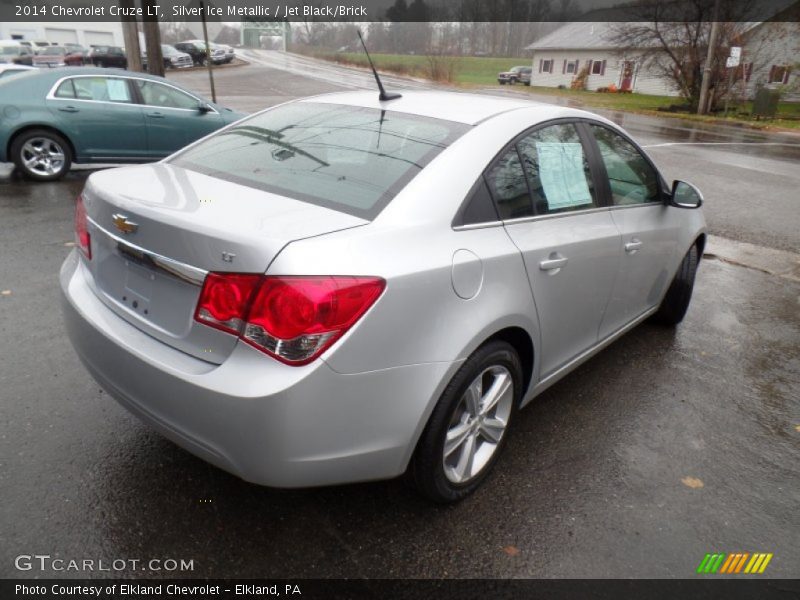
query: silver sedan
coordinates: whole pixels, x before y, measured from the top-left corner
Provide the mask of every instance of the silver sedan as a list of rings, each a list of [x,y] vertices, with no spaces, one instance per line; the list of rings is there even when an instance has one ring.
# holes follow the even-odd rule
[[[623,130],[601,117],[571,108],[466,94],[420,91],[383,101],[371,92],[342,93],[301,100],[266,110],[212,134],[159,163],[93,173],[76,204],[76,249],[64,263],[60,276],[66,324],[73,346],[91,374],[124,406],[173,441],[206,460],[251,482],[278,487],[316,486],[395,477],[406,472],[424,495],[441,503],[461,499],[480,485],[496,462],[517,410],[595,353],[648,317],[674,327],[685,315],[706,236],[699,191],[683,181],[668,186],[649,157]]]

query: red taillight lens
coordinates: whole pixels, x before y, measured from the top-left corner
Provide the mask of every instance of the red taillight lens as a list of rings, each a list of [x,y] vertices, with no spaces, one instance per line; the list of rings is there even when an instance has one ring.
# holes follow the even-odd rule
[[[322,276],[306,277],[282,277],[212,273],[207,276],[195,316],[198,321],[238,335],[246,342],[288,364],[299,365],[311,362],[355,324],[377,299],[385,287],[385,280],[374,277]]]
[[[254,291],[263,279],[262,275],[238,274],[222,274],[210,273],[205,280],[195,315],[196,320],[231,333],[240,334],[244,325],[250,300]]]
[[[90,235],[88,231],[88,226],[87,215],[82,195],[79,195],[76,200],[75,206],[74,223],[76,244],[89,261],[91,259],[91,252]]]

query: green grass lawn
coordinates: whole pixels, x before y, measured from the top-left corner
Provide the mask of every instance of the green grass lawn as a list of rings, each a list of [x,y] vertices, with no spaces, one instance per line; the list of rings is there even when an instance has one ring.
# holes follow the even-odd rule
[[[678,97],[637,94],[602,93],[534,86],[529,87],[517,84],[514,88],[536,94],[568,98],[583,106],[676,117],[704,121],[737,122],[760,128],[772,127],[800,129],[800,103],[779,103],[777,118],[757,121],[749,116],[753,103],[733,106],[727,120],[722,116],[699,116],[683,112],[662,112],[658,109],[685,103]],[[529,65],[532,59],[528,58],[459,57],[453,83],[466,88],[474,87],[499,86],[496,79],[498,73],[517,65]],[[410,76],[425,78],[428,74],[428,58],[423,55],[372,54],[373,61],[379,70]],[[368,63],[364,53],[341,53],[314,50],[308,53],[318,58],[346,64],[367,67]]]

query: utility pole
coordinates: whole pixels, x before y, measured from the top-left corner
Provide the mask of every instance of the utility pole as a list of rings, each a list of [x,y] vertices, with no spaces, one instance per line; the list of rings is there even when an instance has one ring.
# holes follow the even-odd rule
[[[143,72],[137,22],[134,16],[133,17],[123,18],[121,22],[123,34],[123,39],[126,52],[128,70],[139,72]],[[134,14],[134,0],[119,0],[119,4],[121,8],[132,9],[129,11],[124,11],[128,14]]]
[[[150,17],[144,17],[143,24],[147,56],[147,71],[151,74],[163,77],[165,73],[164,68],[163,56],[161,48],[161,41],[160,30],[158,20],[156,16]],[[153,0],[142,0],[142,4],[144,9],[144,13],[153,15],[157,14],[156,5]]]
[[[206,51],[206,64],[208,71],[211,92],[212,98],[212,102],[216,103],[216,96],[211,56],[211,48],[209,44],[204,2],[200,0],[200,7],[204,40]]]
[[[712,73],[712,66],[719,30],[719,20],[720,0],[715,0],[712,18],[711,29],[709,37],[707,55],[704,67],[700,93],[697,111],[698,116],[707,113],[708,95]]]

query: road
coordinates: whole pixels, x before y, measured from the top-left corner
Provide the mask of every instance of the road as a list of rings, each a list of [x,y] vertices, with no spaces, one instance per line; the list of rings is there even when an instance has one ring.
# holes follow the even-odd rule
[[[397,480],[294,492],[250,485],[202,462],[153,433],[104,394],[83,369],[66,339],[59,312],[56,275],[72,241],[72,201],[85,182],[85,173],[75,173],[59,184],[33,185],[16,179],[0,182],[0,478],[4,501],[0,507],[0,577],[83,575],[75,572],[19,572],[12,565],[17,554],[43,553],[66,559],[167,558],[194,560],[194,571],[169,575],[211,577],[691,577],[706,552],[773,552],[766,577],[799,577],[800,478],[800,282],[713,259],[703,261],[688,318],[675,332],[649,324],[640,326],[551,389],[520,414],[504,456],[484,488],[456,507],[432,507]],[[782,146],[654,146],[714,137],[714,141],[776,141],[772,136],[681,129],[679,122],[624,117],[625,123],[652,151],[669,176],[683,175],[705,187],[709,220],[717,234],[787,250],[798,246],[797,197],[796,149]],[[293,62],[281,70],[257,65],[218,72],[220,98],[234,107],[252,110],[298,96],[342,89],[357,84],[320,65],[320,75],[298,73]],[[176,73],[175,79],[202,91],[204,73]],[[111,574],[162,576],[169,573],[125,570]],[[741,188],[757,192],[752,199],[738,194]]]

